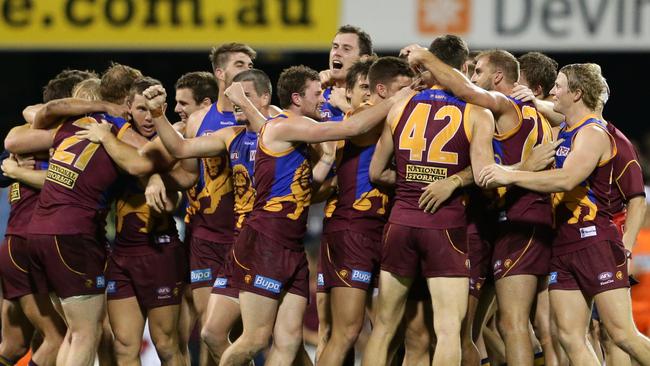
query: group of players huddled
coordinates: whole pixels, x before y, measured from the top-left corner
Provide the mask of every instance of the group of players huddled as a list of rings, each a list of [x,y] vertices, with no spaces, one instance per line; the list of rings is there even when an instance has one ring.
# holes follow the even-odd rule
[[[246,44],[228,43],[211,50],[212,72],[184,73],[175,84],[175,110],[181,122],[169,123],[166,112],[168,96],[160,82],[127,65],[113,64],[102,75],[67,69],[45,85],[43,102],[24,109],[25,124],[13,128],[6,138],[2,167],[12,209],[0,256],[3,292],[0,365],[12,365],[34,345],[31,365],[91,365],[99,351],[100,364],[138,365],[145,318],[162,365],[188,365],[188,339],[197,320],[205,350],[201,364],[247,365],[264,350],[266,365],[311,365],[303,344],[303,319],[309,296],[309,269],[303,243],[310,203],[326,202],[317,278],[318,336],[317,365],[341,365],[353,362],[355,344],[367,318],[373,327],[362,355],[364,366],[396,364],[398,349],[403,348],[403,365],[488,365],[486,345],[493,364],[534,365],[536,348],[542,347],[545,365],[599,365],[606,356],[608,365],[650,365],[650,341],[634,328],[629,295],[628,255],[644,216],[645,200],[640,167],[630,141],[601,115],[610,91],[597,64],[571,64],[557,70],[557,62],[535,51],[517,58],[502,49],[470,54],[464,40],[454,35],[437,36],[428,48],[410,44],[398,56],[376,57],[368,34],[350,25],[341,27],[333,38],[328,70],[319,72],[302,65],[284,69],[275,88],[280,108],[271,105],[272,85],[264,71],[252,68],[257,53]],[[173,215],[181,200],[181,191],[187,199],[184,243],[180,241]],[[596,306],[603,342],[588,336],[594,302]],[[106,245],[105,221],[114,206],[115,241]]]

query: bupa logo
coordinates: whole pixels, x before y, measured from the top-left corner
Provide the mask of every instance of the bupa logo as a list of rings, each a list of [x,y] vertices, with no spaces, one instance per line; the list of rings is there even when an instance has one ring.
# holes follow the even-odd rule
[[[105,277],[103,276],[97,276],[96,279],[96,288],[105,288],[106,284]]]
[[[613,273],[611,272],[603,272],[598,275],[598,280],[601,281],[606,281],[613,278]]]
[[[115,281],[108,281],[107,284],[107,293],[109,294],[113,294],[117,292],[116,283]]]
[[[552,284],[554,284],[558,282],[557,279],[558,275],[557,272],[551,272],[549,278],[549,285]]]
[[[279,294],[283,285],[279,281],[266,277],[260,275],[256,275],[254,281],[253,286],[274,293]]]
[[[569,153],[570,152],[570,148],[565,146],[561,146],[557,149],[556,154],[556,156],[562,156],[566,157]]]
[[[211,281],[212,279],[211,270],[212,269],[208,268],[207,269],[203,269],[195,270],[191,271],[191,283],[201,282],[206,281]]]
[[[325,286],[324,276],[323,273],[318,273],[317,278],[317,285],[320,286]]]
[[[217,277],[213,285],[214,288],[226,288],[228,280],[226,279],[228,278],[218,277]]]
[[[362,271],[353,269],[351,280],[368,284],[370,283],[372,276],[370,272]]]

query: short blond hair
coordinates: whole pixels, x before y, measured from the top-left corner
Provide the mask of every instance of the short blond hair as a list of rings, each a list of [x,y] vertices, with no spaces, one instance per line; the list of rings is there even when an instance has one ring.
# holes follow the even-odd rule
[[[569,91],[574,92],[580,90],[582,93],[582,98],[583,102],[590,110],[597,110],[601,97],[605,88],[600,66],[593,63],[584,63],[582,64],[573,64],[567,65],[561,68],[560,73],[563,73],[567,78]]]
[[[73,98],[83,99],[92,101],[96,101],[101,100],[100,89],[101,80],[98,78],[90,78],[80,82],[74,87],[72,95]]]

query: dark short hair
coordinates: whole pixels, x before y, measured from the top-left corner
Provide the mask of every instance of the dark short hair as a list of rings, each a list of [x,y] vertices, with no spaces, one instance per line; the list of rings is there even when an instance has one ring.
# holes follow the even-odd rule
[[[136,69],[128,66],[113,62],[109,68],[102,74],[100,88],[100,94],[103,100],[114,103],[119,104],[123,103],[126,97],[128,97],[131,87],[136,80],[143,77],[142,73]]]
[[[550,91],[553,87],[557,76],[558,63],[550,57],[538,52],[529,52],[517,58],[520,64],[520,72],[524,74],[526,79],[530,85],[528,86],[532,89],[538,86],[542,87],[543,98],[547,97]]]
[[[249,56],[251,60],[255,60],[257,53],[249,46],[245,44],[241,43],[237,43],[233,42],[224,44],[218,47],[212,47],[209,57],[214,71],[215,69],[225,67],[227,62],[229,58],[232,53],[243,53]]]
[[[175,88],[176,90],[181,89],[190,89],[192,92],[194,101],[198,104],[202,102],[206,97],[213,103],[217,101],[218,95],[218,83],[213,73],[202,71],[198,71],[196,72],[190,72],[183,75],[176,81]]]
[[[55,76],[55,78],[51,79],[43,89],[43,101],[47,102],[51,100],[71,97],[74,87],[80,82],[90,78],[97,77],[97,74],[91,71],[70,69],[65,69]]]
[[[133,84],[129,92],[128,101],[132,102],[136,94],[137,95],[141,95],[148,88],[155,85],[163,85],[159,80],[149,77],[144,77],[136,80]]]
[[[351,90],[354,86],[359,77],[367,77],[371,66],[378,58],[374,56],[370,56],[361,59],[352,64],[352,66],[350,67],[346,76],[346,89]]]
[[[277,92],[279,103],[281,108],[288,108],[292,103],[291,95],[295,93],[304,94],[308,81],[319,81],[320,79],[318,72],[304,65],[302,65],[289,67],[281,72],[277,85]]]
[[[400,76],[414,77],[414,73],[406,60],[397,57],[389,56],[380,58],[371,65],[368,75],[370,88],[373,92],[378,84],[389,84],[395,77]]]
[[[463,39],[455,35],[448,34],[435,38],[429,46],[429,51],[439,58],[443,62],[448,65],[459,70],[463,67],[462,66],[467,58],[469,53],[468,47]]]
[[[233,80],[235,82],[239,82],[248,81],[253,82],[254,87],[257,94],[261,96],[266,93],[272,96],[272,85],[270,79],[267,74],[263,71],[258,69],[251,69],[242,72],[236,75]]]
[[[519,74],[520,70],[519,63],[513,55],[507,51],[498,49],[481,52],[477,57],[477,59],[487,57],[488,62],[494,67],[500,69],[504,74],[506,81],[513,83],[517,82],[519,78]]]
[[[342,26],[338,29],[336,34],[356,34],[358,38],[359,54],[360,56],[373,54],[373,47],[372,40],[369,34],[361,29],[359,27],[347,24]]]

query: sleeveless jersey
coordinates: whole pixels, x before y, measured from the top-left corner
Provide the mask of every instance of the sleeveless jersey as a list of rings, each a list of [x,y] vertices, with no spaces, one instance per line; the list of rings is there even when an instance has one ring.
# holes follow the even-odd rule
[[[494,134],[493,143],[496,163],[504,165],[513,165],[525,160],[531,154],[533,147],[552,140],[552,132],[551,127],[548,123],[538,112],[532,103],[518,101],[510,98],[511,103],[518,113],[519,123],[513,130],[503,134]],[[512,186],[498,189],[497,207],[499,212],[499,221],[512,221],[551,226],[552,222],[551,195],[547,193],[538,193],[520,187]]]
[[[236,217],[236,224],[235,229],[238,233],[243,227],[245,220],[252,210],[256,194],[253,182],[255,157],[257,148],[257,133],[249,131],[244,127],[238,127],[238,131],[231,141],[227,144],[230,160],[230,165],[232,172],[232,178],[234,189],[234,210]]]
[[[611,203],[612,214],[624,211],[626,203],[630,199],[637,196],[645,196],[643,174],[639,162],[638,153],[632,144],[622,132],[611,123],[607,123],[607,130],[613,137],[616,144],[617,154],[613,160],[613,177],[616,188],[612,190]]]
[[[8,190],[10,207],[10,211],[6,229],[6,235],[10,235],[25,236],[28,231],[34,208],[36,207],[40,190],[19,182],[15,182],[10,185]],[[48,170],[48,162],[37,160],[34,169],[37,170]]]
[[[122,119],[100,114],[93,114],[88,116],[71,118],[60,126],[54,138],[53,145],[54,152],[50,159],[47,176],[31,220],[29,232],[33,234],[64,235],[82,234],[95,235],[103,235],[104,222],[110,199],[110,190],[119,175],[117,167],[101,144],[92,143],[88,140],[78,138],[75,133],[81,130],[84,125],[105,119],[113,124],[112,131],[119,138],[123,132],[130,128],[130,124]]]
[[[234,204],[233,191],[230,168],[226,157],[200,158],[199,176],[197,184],[188,191],[188,201],[187,214],[185,220],[190,226],[191,235],[207,241],[225,243],[232,243],[235,221],[233,212]],[[220,112],[214,102],[204,118],[197,132],[197,137],[211,134],[225,127],[235,126],[236,122],[233,112]]]
[[[461,171],[470,165],[469,151],[471,136],[471,127],[466,119],[470,105],[441,89],[434,87],[418,93],[410,99],[397,119],[391,122],[397,172],[395,203],[392,209],[389,222],[412,227],[439,229],[462,227],[467,225],[465,199],[461,190],[457,190],[434,214],[426,213],[417,205],[423,189],[431,182],[449,177]]]
[[[308,144],[302,143],[282,152],[272,152],[264,146],[262,137],[267,126],[281,118],[288,118],[286,112],[267,122],[260,132],[254,170],[254,180],[257,193],[253,210],[248,220],[248,224],[257,231],[263,233],[290,249],[302,249],[302,240],[306,231],[306,224],[311,196],[312,175]]]
[[[614,139],[610,134],[611,147],[613,156],[607,161],[599,163],[587,179],[568,192],[561,192],[553,194],[553,203],[557,233],[553,245],[553,251],[555,255],[561,255],[582,249],[593,243],[608,240],[620,240],[620,235],[612,221],[610,201],[612,186],[613,161],[616,155],[616,147]],[[565,160],[571,150],[575,136],[583,128],[587,126],[597,126],[607,131],[605,124],[593,115],[588,115],[580,122],[571,128],[563,123],[557,139],[565,139],[556,151],[555,162],[556,168],[562,168]]]
[[[332,90],[332,87],[329,87],[323,91],[323,96],[326,102],[321,105],[321,121],[342,121],[344,118],[344,112],[338,108],[333,106],[329,102]]]

